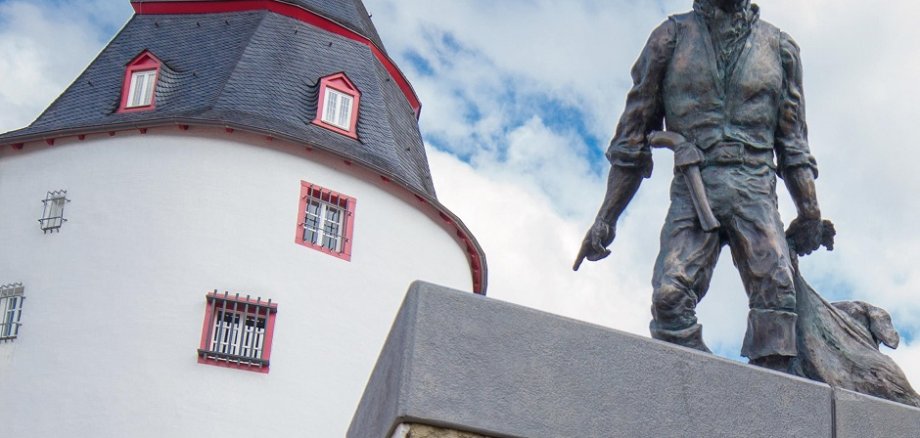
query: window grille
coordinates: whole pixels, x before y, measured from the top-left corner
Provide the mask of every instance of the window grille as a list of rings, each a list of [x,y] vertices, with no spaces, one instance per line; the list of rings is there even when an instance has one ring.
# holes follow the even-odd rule
[[[21,283],[14,283],[0,286],[0,319],[0,341],[4,341],[11,340],[17,337],[21,326],[21,320],[24,298],[24,288]]]
[[[298,225],[297,243],[346,259],[350,258],[355,199],[303,181],[301,190],[300,215]]]
[[[142,107],[151,105],[155,86],[157,70],[145,70],[141,71],[132,72],[130,82],[127,104],[126,108]]]
[[[346,130],[350,130],[353,100],[353,97],[344,93],[335,90],[327,87],[325,94],[325,100],[322,121],[332,124],[342,129]]]
[[[244,298],[237,294],[231,296],[227,291],[219,295],[216,290],[207,295],[207,307],[200,348],[198,350],[199,362],[267,372],[270,362],[271,340],[277,306],[271,300],[263,301],[260,296],[254,300],[248,295]]]
[[[42,216],[39,220],[41,228],[45,233],[49,232],[59,231],[63,223],[67,221],[63,216],[65,204],[71,201],[66,198],[67,190],[60,190],[58,191],[49,191],[43,201],[44,206]]]

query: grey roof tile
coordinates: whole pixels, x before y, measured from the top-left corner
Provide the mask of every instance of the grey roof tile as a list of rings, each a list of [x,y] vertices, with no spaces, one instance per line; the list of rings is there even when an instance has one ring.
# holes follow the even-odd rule
[[[280,0],[289,3],[296,4],[338,22],[367,37],[382,50],[384,49],[379,35],[366,9],[361,0],[343,0],[339,1],[321,0]]]

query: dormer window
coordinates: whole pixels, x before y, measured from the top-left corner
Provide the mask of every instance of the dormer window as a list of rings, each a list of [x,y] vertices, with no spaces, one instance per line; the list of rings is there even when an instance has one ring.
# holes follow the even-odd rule
[[[320,79],[317,116],[313,123],[330,130],[357,139],[356,127],[361,94],[343,72]]]
[[[151,110],[155,108],[156,88],[162,63],[149,51],[144,51],[127,65],[122,93],[122,98],[119,112],[126,112]]]

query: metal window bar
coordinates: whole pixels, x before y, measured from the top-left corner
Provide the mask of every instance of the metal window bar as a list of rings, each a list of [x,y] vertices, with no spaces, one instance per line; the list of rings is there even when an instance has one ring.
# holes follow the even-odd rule
[[[212,345],[212,351],[219,351],[222,343],[221,339],[225,338],[224,327],[226,313],[228,300],[227,299],[228,294],[225,290],[223,303],[222,310],[218,317],[218,326],[215,332],[215,336],[217,336],[217,339],[214,345]],[[222,351],[225,353],[227,351]]]
[[[320,235],[320,226],[322,214],[322,207],[321,203],[313,199],[308,199],[307,202],[306,213],[304,225],[304,241],[312,243],[317,243]]]
[[[323,233],[324,237],[323,245],[329,249],[337,252],[341,250],[340,244],[341,242],[341,210],[332,206],[327,204],[325,209]]]
[[[250,318],[249,311],[249,300],[250,298],[247,294],[246,300],[243,311],[244,327],[244,338],[241,343],[241,355],[248,357],[253,357],[252,355],[251,342],[252,334],[250,330],[248,330],[248,322]]]
[[[269,362],[263,358],[265,333],[269,316],[272,311],[271,300],[263,305],[259,296],[254,304],[248,295],[244,302],[237,293],[232,299],[226,291],[222,298],[216,292],[208,297],[212,310],[212,319],[208,325],[210,331],[209,338],[210,342],[207,350],[198,349],[200,356],[242,365],[263,367],[268,366]],[[228,310],[229,301],[233,301],[233,308]],[[239,310],[242,302],[243,310]],[[254,309],[250,315],[250,308]]]
[[[49,191],[43,201],[43,211],[41,219],[39,219],[41,229],[46,233],[49,232],[59,231],[63,223],[68,220],[63,218],[65,204],[71,201],[66,198],[67,190],[59,190],[57,191]]]
[[[239,301],[239,294],[236,294],[236,298],[233,302],[233,311],[232,315],[234,323],[232,326],[232,334],[230,344],[230,353],[236,355],[240,355],[240,348],[239,341],[242,339],[241,332],[240,322],[241,318],[238,311]]]
[[[342,252],[346,240],[345,218],[348,214],[347,209],[347,198],[341,197],[330,192],[325,192],[319,187],[311,185],[307,191],[304,215],[304,222],[300,224],[303,228],[303,240],[312,244],[321,246],[335,252]]]
[[[24,299],[24,289],[21,283],[8,284],[0,287],[0,341],[4,341],[13,339],[17,337],[21,324],[22,310]]]

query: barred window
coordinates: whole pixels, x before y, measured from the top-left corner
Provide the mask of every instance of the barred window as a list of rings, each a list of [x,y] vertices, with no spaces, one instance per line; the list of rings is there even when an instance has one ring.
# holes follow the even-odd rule
[[[264,301],[259,297],[253,300],[250,296],[242,297],[238,294],[230,295],[227,291],[219,295],[216,290],[206,295],[207,305],[200,346],[198,350],[199,363],[204,363],[263,372],[268,372],[270,363],[270,353],[277,305],[270,300]]]
[[[343,228],[342,224],[343,214],[343,207],[325,202],[309,196],[307,200],[306,214],[304,226],[304,241],[309,242],[315,245],[319,245],[328,249],[337,252],[341,251],[342,245],[344,239],[342,235]]]
[[[354,210],[356,199],[306,182],[302,182],[296,243],[316,249],[343,259],[350,260],[351,250],[352,231],[354,224]]]
[[[0,317],[3,317],[0,321],[0,341],[4,341],[11,340],[17,337],[21,326],[21,321],[24,298],[24,286],[20,283],[14,283],[0,286]]]
[[[63,217],[65,204],[71,201],[66,198],[67,190],[59,190],[57,191],[49,191],[43,201],[44,206],[42,216],[39,220],[41,228],[45,233],[50,232],[59,231],[62,225],[67,220]]]

